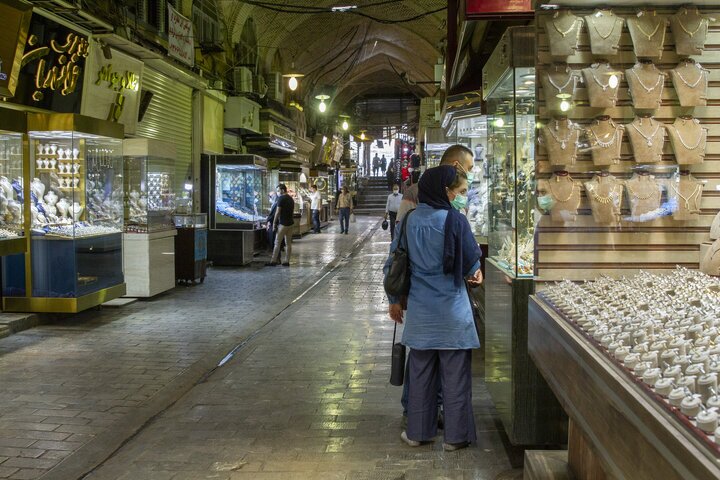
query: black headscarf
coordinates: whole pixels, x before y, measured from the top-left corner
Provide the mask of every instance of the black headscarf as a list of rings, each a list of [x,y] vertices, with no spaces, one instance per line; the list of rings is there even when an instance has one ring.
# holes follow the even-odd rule
[[[445,223],[445,231],[443,261],[443,273],[448,274],[453,274],[456,286],[461,286],[464,279],[469,273],[472,267],[481,257],[481,251],[473,235],[467,218],[454,208],[449,201],[446,190],[454,181],[456,176],[456,169],[452,166],[444,165],[426,170],[420,179],[418,187],[419,191],[418,201],[428,205],[435,209],[440,209],[448,211]]]

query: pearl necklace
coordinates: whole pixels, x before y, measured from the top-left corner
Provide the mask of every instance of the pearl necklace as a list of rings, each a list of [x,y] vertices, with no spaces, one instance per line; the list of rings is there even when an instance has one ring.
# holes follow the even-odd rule
[[[563,199],[558,198],[555,194],[552,188],[552,182],[548,182],[548,188],[551,195],[558,203],[566,203],[571,200],[574,195],[576,185],[573,179],[568,175],[567,177],[571,185],[570,193],[567,198]],[[556,182],[559,182],[559,178],[556,177]]]
[[[647,38],[649,42],[652,38],[658,32],[660,25],[664,22],[661,20],[659,20],[651,34],[648,34],[643,28],[639,20],[638,22],[637,20],[636,25],[637,29],[645,36],[647,37]]]
[[[606,142],[601,141],[597,133],[593,129],[593,127],[590,127],[589,130],[592,134],[598,146],[602,148],[608,148],[614,145],[616,141],[619,131],[616,127],[612,134],[610,141]]]
[[[636,198],[638,200],[646,200],[651,198],[660,193],[660,191],[658,188],[654,188],[651,192],[646,195],[640,195],[631,188],[630,182],[626,182],[626,187],[631,196]],[[655,187],[657,187],[657,184],[655,184]]]
[[[679,70],[680,69],[675,69],[674,72],[679,79],[687,86],[692,89],[694,89],[706,76],[707,71],[698,64],[696,64],[698,69],[700,71],[698,79],[692,83],[688,82],[682,75]],[[688,62],[686,65],[690,65]]]
[[[643,132],[641,131],[637,125],[634,122],[630,124],[646,141],[648,146],[652,146],[654,138],[659,131],[661,127],[661,126],[658,122],[658,124],[654,132],[648,136]],[[652,124],[652,118],[651,121],[651,126]]]
[[[600,37],[604,40],[610,37],[610,36],[613,32],[614,31],[617,24],[618,18],[613,15],[614,19],[612,26],[609,32],[605,35],[602,34],[598,28],[596,23],[595,21],[589,22],[592,23],[594,29]]]
[[[685,209],[691,212],[698,211],[700,210],[696,209],[691,209],[690,205],[690,201],[703,190],[701,185],[695,185],[691,194],[687,197],[683,196],[679,188],[676,188],[674,184],[670,186],[676,194],[684,201]]]
[[[588,185],[588,190],[594,200],[603,205],[608,205],[612,203],[617,196],[616,191],[618,185],[614,185],[611,189],[607,196],[603,196],[597,193],[595,186],[591,185]]]
[[[702,142],[704,134],[704,130],[701,126],[699,137],[697,143],[693,146],[689,146],[682,137],[678,128],[674,126],[673,127],[678,139],[683,146],[688,150],[694,150],[698,148]]]
[[[553,131],[553,129],[548,127],[546,129],[550,134],[553,139],[558,143],[559,143],[562,150],[566,149],[568,143],[575,132],[572,127],[572,123],[568,121],[567,130],[568,130],[567,135],[564,139],[559,138]],[[555,129],[557,129],[558,125],[557,120],[556,122]],[[577,142],[574,143],[577,144]]]
[[[548,71],[547,78],[549,82],[554,88],[558,90],[558,93],[562,92],[562,90],[566,88],[570,83],[570,82],[574,80],[574,75],[570,72],[567,80],[564,85],[560,86],[559,86],[554,82],[550,73]]]
[[[642,80],[638,74],[636,70],[637,70],[637,64],[630,70],[634,75],[639,83],[645,90],[648,94],[649,93],[660,85],[663,79],[663,75],[660,73],[658,73],[658,77],[656,83],[652,87],[648,87]]]
[[[560,30],[555,20],[552,20],[552,24],[555,30],[559,33],[560,33],[563,38],[565,37],[573,31],[578,21],[577,17],[572,23],[568,29],[564,31]]]

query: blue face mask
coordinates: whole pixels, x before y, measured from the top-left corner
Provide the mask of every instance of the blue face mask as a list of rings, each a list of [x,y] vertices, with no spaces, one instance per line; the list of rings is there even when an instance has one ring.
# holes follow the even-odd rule
[[[537,199],[538,205],[542,210],[547,212],[547,211],[551,210],[554,204],[554,200],[552,196],[550,195],[545,195],[541,196],[538,196]]]
[[[467,200],[468,202],[467,196],[463,195],[457,194],[455,198],[450,202],[453,207],[457,210],[465,210],[467,205]]]

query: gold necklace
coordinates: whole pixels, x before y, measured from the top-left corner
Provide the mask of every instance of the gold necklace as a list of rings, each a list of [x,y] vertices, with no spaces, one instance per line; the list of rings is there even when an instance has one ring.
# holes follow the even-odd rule
[[[679,197],[683,200],[685,205],[685,209],[691,212],[700,211],[697,209],[690,209],[690,200],[694,197],[699,194],[702,189],[702,185],[695,185],[691,194],[687,197],[683,196],[679,188],[676,188],[675,185],[671,185],[671,187]]]
[[[615,196],[615,190],[617,189],[617,185],[614,185],[607,196],[603,196],[598,193],[593,185],[588,185],[588,189],[591,194],[592,198],[599,203],[603,205],[608,205],[614,202]]]
[[[701,18],[699,23],[696,29],[692,32],[687,29],[678,15],[677,20],[677,21],[679,25],[684,32],[691,37],[692,37],[701,29],[703,25],[707,20],[706,18]]]
[[[595,21],[591,22],[593,26],[594,29],[600,37],[604,40],[608,38],[612,34],[615,29],[617,22],[617,17],[614,17],[614,21],[613,22],[612,27],[609,32],[605,35],[602,34],[598,28],[596,23]]]
[[[626,185],[626,187],[631,196],[632,196],[639,200],[646,200],[651,198],[659,193],[659,189],[656,188],[646,195],[640,195],[632,189],[632,188],[629,182]],[[653,186],[657,187],[657,183]]]
[[[567,36],[569,34],[574,30],[578,20],[579,19],[575,18],[569,28],[565,31],[560,30],[555,20],[552,20],[552,23],[555,30],[559,33],[560,33],[563,38]]]
[[[657,33],[661,24],[664,23],[660,19],[651,34],[648,34],[643,28],[639,20],[636,22],[636,26],[641,33],[647,37],[648,41],[650,41],[653,36]]]
[[[548,182],[548,188],[551,195],[558,203],[566,203],[571,200],[574,195],[575,188],[575,184],[573,179],[568,175],[567,177],[571,183],[571,187],[569,196],[567,198],[563,199],[558,198],[553,191],[552,186],[552,182]],[[559,182],[559,178],[558,180],[556,176],[556,181]]]

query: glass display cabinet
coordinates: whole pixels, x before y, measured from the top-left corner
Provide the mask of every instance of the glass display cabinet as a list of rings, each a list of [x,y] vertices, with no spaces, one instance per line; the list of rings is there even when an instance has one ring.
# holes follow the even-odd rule
[[[316,185],[322,196],[322,206],[320,214],[320,218],[321,222],[328,222],[331,218],[331,213],[332,211],[331,206],[332,196],[330,176],[326,171],[317,171],[315,172],[311,171],[311,175],[309,179],[309,185]]]
[[[176,153],[174,144],[153,139],[137,138],[124,140],[124,226],[123,245],[125,280],[128,297],[151,297],[175,287],[175,238],[176,232],[172,216],[176,208],[176,197],[173,173],[175,166]]]
[[[31,179],[28,191],[31,237],[28,262],[15,257],[16,264],[7,269],[4,276],[4,308],[9,311],[78,312],[125,294],[122,249],[123,209],[122,125],[72,114],[28,114],[29,158],[25,166],[29,170]]]
[[[273,188],[268,186],[267,160],[260,156],[249,154],[205,155],[201,157],[202,166],[201,173],[202,193],[201,202],[202,210],[208,214],[208,259],[219,265],[243,265],[251,262],[254,253],[256,232],[264,231],[266,218],[271,207],[267,193]],[[239,243],[243,247],[238,249]]]
[[[535,134],[535,71],[534,67],[535,33],[532,27],[512,27],[507,29],[483,70],[483,95],[487,105],[487,144],[489,213],[488,237],[489,257],[486,263],[485,298],[485,380],[510,441],[515,444],[538,445],[560,442],[564,437],[566,426],[560,406],[529,356],[527,345],[528,299],[534,288],[533,275],[534,193],[535,163],[534,156]]]
[[[26,117],[22,112],[0,109],[0,256],[19,254],[25,252],[27,248],[24,220],[26,214],[25,209],[25,200],[26,194],[23,186],[29,184],[29,180],[25,176],[24,164],[25,150],[24,142],[26,127]]]
[[[302,235],[310,231],[311,227],[311,218],[309,194],[309,185],[307,181],[308,174],[304,173],[300,167],[297,171],[293,171],[286,169],[272,170],[271,178],[275,187],[281,183],[286,185],[289,194],[295,202],[295,210],[294,214],[295,218],[296,235]],[[300,182],[303,176],[305,177],[305,182]]]
[[[190,283],[194,284],[198,281],[203,284],[207,269],[207,240],[208,236],[207,223],[207,214],[200,213],[198,214],[183,214],[174,216],[174,221],[177,232],[175,239],[175,273],[177,282]]]

